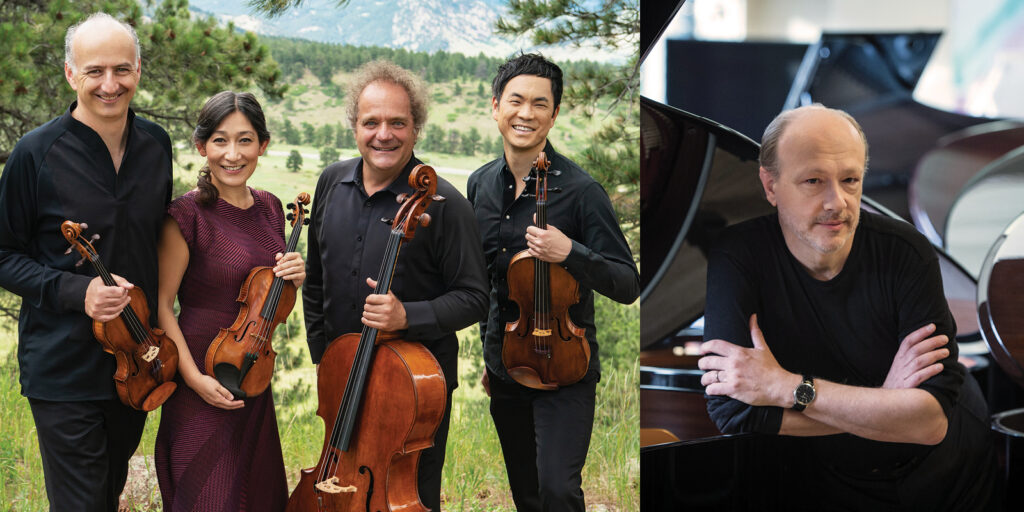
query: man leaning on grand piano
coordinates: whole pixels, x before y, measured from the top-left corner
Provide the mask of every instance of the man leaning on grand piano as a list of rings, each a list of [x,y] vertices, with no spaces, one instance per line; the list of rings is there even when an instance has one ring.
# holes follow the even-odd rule
[[[988,415],[978,385],[957,361],[956,327],[944,297],[938,260],[929,242],[910,225],[860,210],[860,200],[868,159],[867,143],[859,124],[847,113],[815,105],[782,112],[766,129],[761,148],[759,177],[767,199],[778,211],[728,228],[715,242],[709,255],[703,356],[700,361],[711,420],[726,434],[751,432],[808,438],[792,456],[795,466],[806,468],[793,488],[795,509],[908,510],[997,510],[996,467],[988,432]]]

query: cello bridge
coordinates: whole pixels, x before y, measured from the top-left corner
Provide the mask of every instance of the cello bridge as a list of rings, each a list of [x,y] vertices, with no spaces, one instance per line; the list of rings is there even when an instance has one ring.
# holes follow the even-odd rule
[[[349,493],[356,492],[357,488],[354,486],[346,486],[342,487],[337,485],[338,481],[338,476],[333,476],[333,477],[315,484],[315,487],[321,491],[327,493],[336,494],[344,492]]]
[[[146,349],[145,353],[141,355],[142,359],[147,362],[151,362],[158,356],[159,352],[159,347],[155,346],[151,346]]]
[[[549,329],[543,329],[535,328],[532,333],[533,336],[543,336],[541,337],[551,336],[553,330]]]

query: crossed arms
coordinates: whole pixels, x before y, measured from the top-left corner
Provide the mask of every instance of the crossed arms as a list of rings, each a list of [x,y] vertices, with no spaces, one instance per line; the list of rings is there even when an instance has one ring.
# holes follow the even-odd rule
[[[781,367],[772,354],[753,315],[749,321],[753,348],[745,348],[720,339],[708,341],[702,345],[703,356],[698,366],[708,372],[701,378],[707,394],[727,396],[753,406],[774,406],[783,408],[782,422],[778,433],[784,435],[813,436],[848,433],[872,440],[924,444],[938,444],[946,436],[947,419],[936,397],[916,386],[943,371],[940,361],[949,355],[947,335],[930,336],[936,329],[931,323],[904,337],[882,388],[853,386],[815,379],[816,397],[801,413],[790,409],[794,402],[793,392],[803,378]]]

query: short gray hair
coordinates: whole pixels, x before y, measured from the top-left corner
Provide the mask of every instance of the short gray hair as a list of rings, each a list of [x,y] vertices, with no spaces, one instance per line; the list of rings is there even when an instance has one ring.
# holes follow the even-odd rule
[[[759,156],[759,165],[770,172],[773,177],[777,178],[779,174],[778,157],[778,146],[786,128],[791,120],[801,113],[809,109],[820,109],[836,114],[848,121],[856,129],[864,146],[865,173],[868,166],[868,145],[865,134],[857,121],[849,114],[842,110],[829,108],[819,103],[784,111],[777,115],[765,129],[762,139]]]
[[[133,40],[135,51],[135,58],[133,64],[138,65],[141,57],[141,52],[139,39],[135,30],[130,24],[123,22],[104,12],[98,12],[91,15],[86,19],[69,27],[66,33],[64,49],[65,49],[65,62],[72,70],[76,70],[76,67],[72,45],[73,40],[79,28],[88,23],[95,21],[111,21],[116,23],[127,31]]]

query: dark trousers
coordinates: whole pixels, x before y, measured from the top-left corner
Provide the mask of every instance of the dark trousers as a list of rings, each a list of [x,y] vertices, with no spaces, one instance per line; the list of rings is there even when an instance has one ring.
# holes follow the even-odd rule
[[[440,511],[440,497],[442,473],[445,457],[446,445],[448,436],[453,389],[448,389],[447,399],[445,411],[434,437],[434,446],[421,451],[418,466],[418,489],[421,502],[433,511]]]
[[[491,394],[490,410],[499,438],[516,509],[521,512],[585,511],[581,473],[588,452],[594,417],[596,382],[582,382],[553,391],[538,391],[504,380],[488,371]]]
[[[128,461],[138,445],[145,425],[146,413],[129,408],[116,399],[78,402],[57,402],[29,398],[38,437],[47,493],[51,511],[93,511],[97,512],[116,511],[128,472]]]

